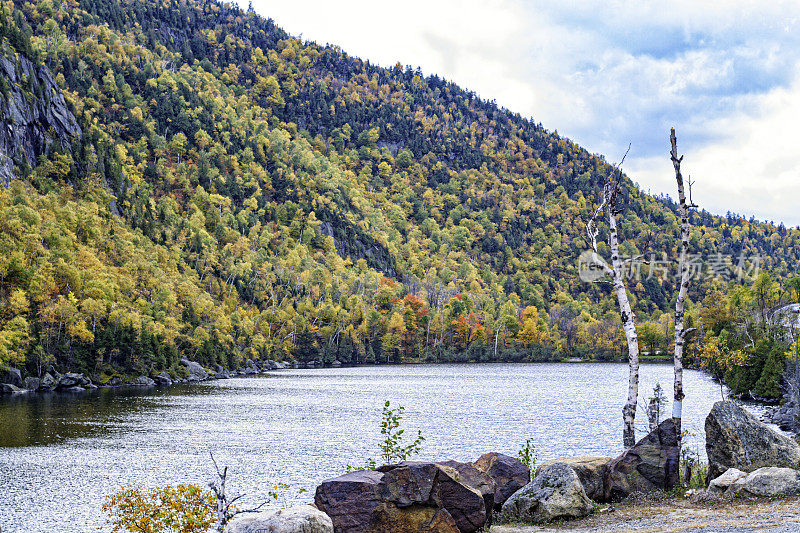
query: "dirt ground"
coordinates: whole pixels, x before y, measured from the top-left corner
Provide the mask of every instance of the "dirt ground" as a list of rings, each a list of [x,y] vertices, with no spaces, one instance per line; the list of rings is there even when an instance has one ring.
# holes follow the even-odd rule
[[[491,533],[560,533],[608,532],[619,533],[631,532],[642,533],[680,532],[703,533],[737,533],[741,532],[800,533],[800,498],[795,497],[786,499],[712,502],[694,502],[688,499],[667,499],[660,501],[625,502],[611,506],[602,506],[600,511],[584,519],[547,525],[542,527],[506,525],[491,527]]]

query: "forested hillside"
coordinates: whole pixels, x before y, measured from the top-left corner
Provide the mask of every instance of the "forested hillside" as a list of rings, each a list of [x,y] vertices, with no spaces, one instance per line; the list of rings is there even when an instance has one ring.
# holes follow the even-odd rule
[[[365,362],[419,358],[423,360],[541,360],[575,356],[608,359],[626,353],[615,302],[606,286],[581,282],[577,274],[577,257],[586,247],[583,228],[610,165],[556,133],[442,79],[399,65],[386,70],[345,54],[340,48],[299,41],[254,13],[208,0],[76,0],[4,1],[0,16],[3,57],[17,66],[28,60],[50,73],[82,131],[49,143],[33,157],[12,153],[14,179],[0,189],[0,366],[26,366],[31,373],[49,363],[98,375],[135,374],[175,368],[181,357],[231,367],[251,358]],[[731,215],[717,216],[701,211],[693,214],[692,252],[719,265],[692,283],[688,320],[702,327],[700,302],[709,295],[724,299],[728,311],[748,315],[799,296],[789,282],[800,260],[800,231]],[[650,253],[678,258],[679,231],[675,204],[667,198],[651,198],[626,179],[621,225],[627,254]],[[677,262],[651,274],[646,266],[629,284],[647,351],[667,350]],[[33,105],[48,105],[57,95],[36,90],[24,74],[17,79],[0,79],[1,99],[22,91]],[[757,265],[761,270],[762,293],[750,289]],[[2,116],[6,128],[13,128],[14,117]]]

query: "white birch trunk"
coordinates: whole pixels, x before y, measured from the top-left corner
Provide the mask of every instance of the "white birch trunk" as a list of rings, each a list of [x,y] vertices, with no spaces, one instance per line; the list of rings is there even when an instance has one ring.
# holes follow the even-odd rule
[[[675,131],[672,127],[670,135],[671,149],[670,153],[675,172],[679,199],[679,213],[681,221],[681,235],[680,286],[676,303],[674,319],[675,323],[674,348],[674,380],[673,417],[679,441],[681,433],[682,403],[685,396],[683,390],[683,373],[682,360],[685,337],[684,324],[684,306],[690,279],[690,274],[688,262],[689,230],[689,206],[686,199],[684,183],[680,168],[682,157],[678,157]]]
[[[620,315],[628,346],[629,378],[627,400],[623,408],[623,443],[626,448],[632,447],[635,443],[635,428],[634,424],[638,399],[639,369],[639,350],[635,319],[635,315],[631,307],[623,279],[623,266],[619,251],[618,225],[613,204],[608,206],[609,232],[609,240],[612,261],[611,276],[620,309]]]

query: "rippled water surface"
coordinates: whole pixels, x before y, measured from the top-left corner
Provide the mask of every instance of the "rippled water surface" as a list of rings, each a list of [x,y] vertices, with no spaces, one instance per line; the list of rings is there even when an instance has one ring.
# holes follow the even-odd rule
[[[570,455],[617,455],[621,450],[621,409],[627,391],[627,366],[623,364],[494,364],[490,365],[431,365],[276,371],[268,376],[246,377],[163,389],[135,390],[105,390],[79,395],[50,395],[0,399],[0,526],[3,532],[95,531],[104,523],[101,502],[123,484],[162,485],[187,481],[203,486],[214,474],[208,453],[230,467],[229,483],[251,502],[260,502],[278,480],[293,485],[283,501],[310,499],[318,482],[378,454],[380,408],[386,399],[406,406],[404,427],[426,436],[421,458],[471,460],[490,450],[515,455],[527,438],[533,438],[541,460]],[[718,385],[699,372],[685,372],[684,427],[697,434],[691,440],[702,455],[703,419],[720,395]],[[672,370],[668,365],[644,365],[641,370],[640,397],[648,398],[656,381],[671,392]],[[642,409],[636,417],[642,430],[647,426]],[[296,494],[300,487],[310,492]]]

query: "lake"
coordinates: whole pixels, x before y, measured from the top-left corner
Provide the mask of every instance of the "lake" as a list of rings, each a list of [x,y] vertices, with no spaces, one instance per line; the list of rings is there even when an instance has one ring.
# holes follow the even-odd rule
[[[275,482],[290,483],[277,505],[311,499],[319,481],[343,472],[348,464],[361,465],[367,457],[378,457],[380,411],[386,399],[406,407],[403,424],[410,439],[420,428],[426,438],[419,458],[473,460],[485,452],[500,451],[514,456],[529,437],[539,449],[539,460],[576,455],[618,455],[621,451],[622,432],[621,409],[627,395],[627,364],[563,364],[409,365],[276,371],[264,376],[245,377],[158,389],[106,389],[78,395],[54,394],[0,399],[0,526],[3,532],[96,531],[106,520],[100,508],[103,500],[124,484],[162,485],[189,482],[203,486],[214,477],[209,452],[213,452],[219,464],[229,466],[229,488],[245,493],[248,504],[262,501]],[[685,371],[684,428],[694,433],[687,445],[703,455],[703,421],[714,402],[720,399],[719,386],[703,373]],[[671,398],[672,369],[670,365],[642,365],[639,401],[643,406],[658,381]],[[646,433],[647,418],[641,408],[636,417],[641,436]]]

